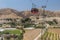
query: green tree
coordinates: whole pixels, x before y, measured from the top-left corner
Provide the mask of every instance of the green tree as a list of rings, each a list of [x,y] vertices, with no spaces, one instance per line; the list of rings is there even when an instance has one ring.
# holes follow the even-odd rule
[[[52,21],[56,24],[58,24],[57,20],[55,19]]]

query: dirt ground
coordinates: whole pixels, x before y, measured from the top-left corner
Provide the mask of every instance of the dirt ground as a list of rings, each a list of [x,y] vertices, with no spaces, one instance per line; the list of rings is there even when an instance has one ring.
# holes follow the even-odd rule
[[[23,39],[24,40],[33,40],[40,34],[41,30],[42,29],[25,29],[25,33]]]
[[[47,30],[49,31],[47,32],[57,33],[55,34],[60,34],[60,28],[51,28]]]
[[[38,36],[41,31],[41,29],[25,29],[25,33],[23,39],[24,40],[33,40]],[[58,28],[50,28],[49,27],[48,32],[57,33],[55,34],[60,34],[60,29]],[[39,40],[40,40],[40,39],[39,38]]]

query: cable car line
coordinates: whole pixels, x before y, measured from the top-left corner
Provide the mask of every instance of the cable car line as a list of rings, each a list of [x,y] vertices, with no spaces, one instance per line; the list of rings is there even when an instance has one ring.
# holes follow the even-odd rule
[[[32,4],[31,13],[36,14],[39,12],[39,11],[36,4],[32,2],[34,1],[30,0]],[[46,4],[41,7],[44,9],[47,7],[48,0],[46,0]]]

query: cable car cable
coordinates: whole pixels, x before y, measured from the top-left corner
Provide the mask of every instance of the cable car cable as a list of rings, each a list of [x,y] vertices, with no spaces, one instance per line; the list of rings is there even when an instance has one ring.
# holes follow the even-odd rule
[[[38,9],[36,8],[36,4],[35,4],[32,2],[32,9],[31,9],[31,13],[35,14],[38,13]],[[31,0],[32,1],[32,0]]]

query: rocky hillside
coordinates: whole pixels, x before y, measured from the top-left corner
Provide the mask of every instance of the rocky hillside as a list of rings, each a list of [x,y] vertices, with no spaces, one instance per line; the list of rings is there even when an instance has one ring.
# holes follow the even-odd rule
[[[5,9],[0,9],[0,16],[5,15],[9,16],[8,15],[14,16],[18,17],[17,16],[26,18],[25,17],[35,16],[34,15],[38,16],[38,15],[42,16],[43,10],[41,9],[39,9],[39,13],[37,14],[33,14],[29,11],[18,11],[13,9],[7,8],[3,8]],[[60,11],[53,11],[55,12],[45,10],[45,13],[47,17],[60,17]]]

